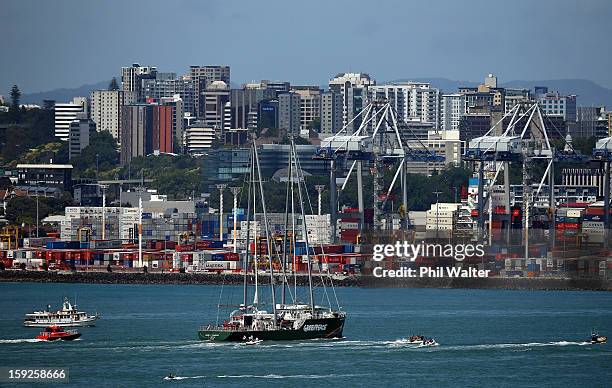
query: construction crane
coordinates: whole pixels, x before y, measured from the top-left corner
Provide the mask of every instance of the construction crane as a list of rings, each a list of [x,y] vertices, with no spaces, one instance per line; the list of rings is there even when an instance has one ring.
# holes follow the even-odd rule
[[[397,114],[389,101],[385,99],[375,99],[367,104],[362,111],[334,135],[323,140],[320,147],[317,151],[315,158],[330,160],[330,192],[332,233],[335,238],[336,220],[336,213],[338,205],[336,181],[336,170],[339,162],[353,161],[341,190],[344,189],[352,173],[356,168],[358,196],[358,207],[362,229],[364,224],[363,173],[364,162],[369,164],[373,179],[374,196],[373,200],[374,220],[375,228],[381,228],[381,216],[386,200],[393,189],[398,176],[401,176],[402,194],[402,204],[404,211],[407,205],[406,166],[408,161],[433,162],[443,162],[445,158],[430,150],[418,139],[411,145],[402,140],[397,118]],[[384,195],[383,170],[397,164],[397,170],[389,188]],[[349,135],[347,128],[359,118],[361,119],[358,129]],[[407,226],[407,212],[403,212],[403,226]]]

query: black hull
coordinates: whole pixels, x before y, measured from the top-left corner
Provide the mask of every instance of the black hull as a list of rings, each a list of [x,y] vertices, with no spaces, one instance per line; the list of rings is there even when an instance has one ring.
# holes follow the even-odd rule
[[[309,319],[298,329],[281,329],[260,331],[254,330],[227,330],[220,328],[203,329],[198,331],[198,336],[200,340],[221,342],[225,341],[232,342],[247,342],[251,337],[266,341],[289,341],[293,340],[324,339],[341,338],[344,325],[344,317]]]

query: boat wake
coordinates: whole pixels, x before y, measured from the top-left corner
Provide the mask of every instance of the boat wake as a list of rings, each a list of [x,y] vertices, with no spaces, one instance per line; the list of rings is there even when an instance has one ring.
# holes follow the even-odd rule
[[[199,379],[206,378],[206,376],[202,375],[200,376],[179,376],[171,377],[167,376],[162,379],[164,380],[178,380],[195,379]]]
[[[11,344],[26,343],[30,343],[43,342],[43,340],[37,339],[2,339],[4,340],[0,340],[0,344]]]
[[[574,341],[555,341],[553,342],[549,342],[543,343],[539,342],[521,343],[488,344],[469,345],[465,345],[451,346],[444,348],[449,350],[482,349],[502,349],[525,348],[550,347],[578,346],[592,345],[590,342],[582,341],[578,342]]]
[[[349,374],[329,374],[325,375],[305,374],[286,375],[272,374],[260,375],[247,374],[243,375],[220,375],[216,378],[228,378],[232,379],[245,378],[273,379],[327,379],[331,378],[352,377],[362,376],[361,375]]]

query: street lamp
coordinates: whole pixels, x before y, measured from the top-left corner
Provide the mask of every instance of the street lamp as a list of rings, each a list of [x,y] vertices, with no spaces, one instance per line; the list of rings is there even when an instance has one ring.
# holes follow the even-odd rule
[[[322,211],[322,192],[324,191],[325,187],[324,185],[315,185],[315,188],[318,193],[318,215],[321,215]]]
[[[441,194],[441,191],[434,191],[433,194],[436,195],[436,239],[438,239],[439,225],[439,194]]]
[[[233,195],[233,224],[234,222],[233,229],[233,244],[234,248],[233,249],[234,253],[237,253],[237,218],[238,196],[239,192],[240,194],[241,188],[239,187],[230,187],[230,189]]]
[[[220,220],[219,233],[219,237],[220,241],[223,241],[223,195],[224,191],[227,186],[227,184],[217,184],[216,187],[219,191],[220,198],[219,203],[219,214]]]

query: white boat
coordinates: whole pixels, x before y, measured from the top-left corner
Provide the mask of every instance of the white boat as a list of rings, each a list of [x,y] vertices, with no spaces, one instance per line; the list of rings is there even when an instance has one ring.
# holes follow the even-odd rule
[[[264,341],[255,337],[254,339],[252,336],[248,338],[244,337],[246,341],[245,343],[244,341],[244,345],[256,345]]]
[[[436,346],[440,345],[432,338],[429,338],[424,340],[421,346],[426,347],[430,347]]]
[[[76,304],[71,304],[68,298],[64,298],[62,309],[54,312],[52,312],[50,304],[45,311],[36,311],[25,315],[24,326],[31,327],[45,327],[53,325],[56,325],[64,327],[87,326],[94,326],[96,321],[99,317],[98,314],[92,315],[88,315],[86,312],[78,311]]]

